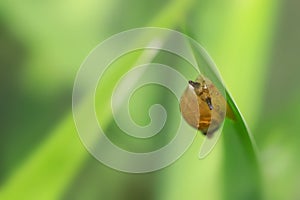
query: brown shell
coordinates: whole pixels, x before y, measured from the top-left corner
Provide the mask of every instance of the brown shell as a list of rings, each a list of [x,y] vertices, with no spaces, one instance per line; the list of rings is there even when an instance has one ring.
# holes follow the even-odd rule
[[[199,83],[200,87],[194,87],[189,84],[189,85],[183,94],[180,101],[180,109],[183,117],[186,121],[189,124],[193,127],[199,130],[204,134],[209,135],[216,131],[220,126],[225,118],[226,112],[226,107],[227,103],[224,97],[220,92],[208,78],[201,76],[199,76],[194,83]],[[207,102],[207,98],[210,98],[212,107],[209,106]]]

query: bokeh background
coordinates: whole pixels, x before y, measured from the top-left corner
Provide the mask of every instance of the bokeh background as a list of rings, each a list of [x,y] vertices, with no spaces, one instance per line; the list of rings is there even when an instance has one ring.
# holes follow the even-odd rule
[[[299,24],[300,14],[300,0],[232,0],[228,1],[214,0],[177,0],[157,1],[120,0],[38,1],[1,0],[0,5],[0,194],[0,199],[164,199],[233,199],[240,190],[249,192],[240,196],[244,199],[252,199],[252,192],[260,191],[258,197],[262,199],[300,199],[300,156],[300,139],[298,123],[300,110],[300,97],[298,80],[299,66],[300,28]],[[214,151],[205,160],[199,160],[197,156],[199,145],[197,140],[181,158],[172,165],[159,171],[145,174],[129,174],[116,171],[101,164],[86,151],[80,141],[72,117],[72,89],[77,70],[90,51],[99,43],[110,36],[121,31],[144,26],[162,27],[183,31],[203,45],[215,61],[229,90],[245,118],[255,138],[259,151],[261,173],[257,191],[248,187],[247,180],[228,175],[228,169],[224,169],[228,160],[224,153],[226,146],[224,133]],[[148,88],[157,99],[164,101],[170,94],[158,88]],[[244,166],[232,151],[229,160],[237,165],[241,164],[241,172]],[[113,123],[107,123],[109,132],[117,131]],[[111,117],[103,114],[103,118],[109,121]],[[147,98],[146,102],[150,103],[155,99]],[[164,102],[172,108],[172,104]],[[204,138],[199,134],[199,140]]]

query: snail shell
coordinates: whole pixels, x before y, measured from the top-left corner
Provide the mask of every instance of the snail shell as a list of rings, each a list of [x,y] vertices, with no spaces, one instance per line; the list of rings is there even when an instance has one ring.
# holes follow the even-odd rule
[[[223,121],[225,117],[226,113],[226,107],[227,103],[224,97],[215,85],[207,78],[201,75],[194,81],[189,81],[189,84],[182,96],[180,102],[180,110],[185,121],[193,127],[201,131],[205,135],[210,136],[219,128]]]

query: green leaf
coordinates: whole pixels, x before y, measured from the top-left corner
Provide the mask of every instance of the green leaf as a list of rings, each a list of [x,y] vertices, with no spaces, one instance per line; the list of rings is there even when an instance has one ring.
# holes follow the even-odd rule
[[[235,119],[226,119],[226,121],[223,130],[224,154],[223,160],[224,172],[224,191],[225,199],[262,199],[262,180],[259,161],[257,155],[257,148],[253,136],[248,128],[246,123],[229,93],[227,91],[227,101],[234,114]]]

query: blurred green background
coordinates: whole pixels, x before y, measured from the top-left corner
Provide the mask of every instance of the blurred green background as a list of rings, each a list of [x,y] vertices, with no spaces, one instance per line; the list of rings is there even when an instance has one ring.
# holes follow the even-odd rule
[[[160,199],[164,200],[185,199],[236,199],[253,199],[253,192],[260,192],[259,199],[300,199],[300,157],[298,156],[300,143],[298,123],[300,108],[300,95],[297,80],[300,71],[299,64],[300,28],[299,24],[300,14],[300,1],[294,0],[233,0],[229,1],[213,0],[178,0],[156,1],[121,0],[37,1],[1,0],[0,5],[0,121],[1,128],[0,149],[0,199]],[[250,127],[258,146],[261,171],[261,179],[255,191],[248,187],[247,179],[242,179],[231,175],[226,167],[229,161],[243,170],[245,166],[233,152],[225,157],[226,148],[225,133],[211,154],[204,161],[197,158],[199,146],[203,137],[199,134],[191,147],[180,159],[170,166],[155,172],[144,174],[129,174],[116,171],[103,165],[95,159],[85,150],[78,137],[72,117],[71,103],[73,82],[80,65],[91,50],[99,43],[110,36],[121,31],[144,26],[152,26],[168,28],[185,32],[204,46],[216,63],[227,86]],[[166,102],[170,95],[159,88],[149,88],[158,99]],[[115,130],[110,118],[105,116],[108,130]],[[165,105],[178,109],[174,103]],[[239,196],[239,190],[248,191]],[[151,103],[154,99],[148,99],[146,103]],[[175,129],[178,122],[174,119]],[[171,132],[171,127],[164,131]]]

